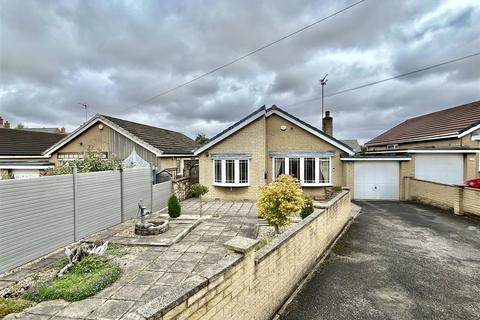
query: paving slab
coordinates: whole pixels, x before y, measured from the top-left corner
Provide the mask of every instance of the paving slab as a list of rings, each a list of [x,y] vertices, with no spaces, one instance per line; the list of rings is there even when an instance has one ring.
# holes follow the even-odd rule
[[[86,319],[105,319],[114,320],[119,319],[134,305],[135,301],[117,300],[108,300],[91,314]]]

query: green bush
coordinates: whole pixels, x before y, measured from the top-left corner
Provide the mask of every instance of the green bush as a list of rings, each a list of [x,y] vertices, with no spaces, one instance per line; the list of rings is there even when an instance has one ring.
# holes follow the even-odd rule
[[[314,212],[313,200],[311,196],[306,194],[304,194],[304,205],[300,213],[301,218],[303,219],[310,215],[310,214]]]
[[[89,149],[83,154],[84,158],[82,159],[76,160],[71,163],[67,163],[63,165],[50,169],[46,170],[46,175],[56,175],[71,174],[75,165],[77,168],[77,172],[80,173],[112,170],[119,169],[120,165],[119,160],[115,159],[104,159],[101,152],[93,151]]]
[[[336,193],[340,193],[342,191],[342,187],[340,186],[333,186],[332,189],[333,192]]]
[[[169,197],[168,202],[168,213],[171,218],[176,218],[180,216],[181,212],[181,207],[178,199],[176,195],[174,194],[173,194]]]
[[[88,256],[79,262],[64,276],[43,282],[36,285],[31,288],[24,293],[23,298],[37,302],[48,300],[63,299],[67,301],[76,301],[84,299],[93,295],[110,285],[117,280],[121,272],[120,265],[108,263],[104,257],[94,256]]]
[[[190,188],[190,191],[193,197],[200,197],[207,193],[208,193],[209,190],[207,186],[198,183],[194,183]]]
[[[12,313],[16,313],[20,312],[26,308],[31,306],[32,302],[24,299],[18,298],[8,299],[0,298],[0,319],[7,315]]]

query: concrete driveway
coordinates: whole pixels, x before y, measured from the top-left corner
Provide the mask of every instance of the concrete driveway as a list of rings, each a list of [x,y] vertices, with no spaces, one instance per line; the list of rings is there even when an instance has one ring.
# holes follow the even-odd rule
[[[357,202],[363,208],[362,213],[335,247],[331,255],[323,264],[285,312],[281,319],[462,319],[480,319],[480,220],[466,217],[459,217],[441,210],[415,204],[383,201],[375,202]]]

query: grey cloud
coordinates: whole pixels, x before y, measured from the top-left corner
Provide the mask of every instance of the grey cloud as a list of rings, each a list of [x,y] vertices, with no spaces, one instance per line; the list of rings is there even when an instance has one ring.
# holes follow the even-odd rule
[[[479,50],[478,24],[480,9],[473,1],[460,2],[454,6],[445,1],[369,1],[227,68],[160,98],[141,103],[148,98],[208,71],[279,37],[352,3],[348,1],[219,1],[197,2],[162,1],[24,1],[0,0],[0,115],[14,123],[22,122],[28,125],[65,126],[71,131],[85,120],[79,102],[89,103],[90,114],[102,113],[181,131],[191,136],[201,131],[211,136],[262,105],[276,104],[316,125],[321,123],[320,101],[291,106],[295,102],[320,95],[319,79],[329,72],[328,93],[384,78]],[[327,108],[333,111],[337,137],[368,139],[408,117],[479,99],[480,58],[474,58],[423,73],[326,99]]]

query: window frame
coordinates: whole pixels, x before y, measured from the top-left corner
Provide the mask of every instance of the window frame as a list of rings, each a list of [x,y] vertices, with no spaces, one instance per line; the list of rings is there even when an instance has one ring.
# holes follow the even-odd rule
[[[229,187],[245,187],[250,185],[250,171],[251,163],[250,159],[238,158],[228,158],[224,159],[213,159],[212,164],[213,171],[212,178],[212,186]],[[226,171],[226,161],[233,161],[234,167],[233,175],[235,180],[232,182],[227,182],[226,180],[227,176]],[[240,182],[240,161],[242,161],[245,160],[247,164],[247,182]],[[220,161],[220,182],[217,181],[217,177],[215,167],[217,162],[215,161]]]
[[[299,165],[300,177],[299,182],[302,187],[314,187],[333,186],[332,179],[332,156],[317,157],[313,156],[309,157],[297,156],[293,155],[290,157],[272,157],[272,181],[276,181],[275,166],[276,159],[283,158],[285,162],[284,166],[286,174],[290,175],[289,160],[291,158],[299,158]],[[314,182],[305,182],[305,159],[309,159],[314,158],[314,175],[315,177]],[[320,163],[323,161],[328,160],[329,170],[329,182],[320,182]]]
[[[387,144],[386,147],[387,150],[394,150],[398,148],[398,144]]]

